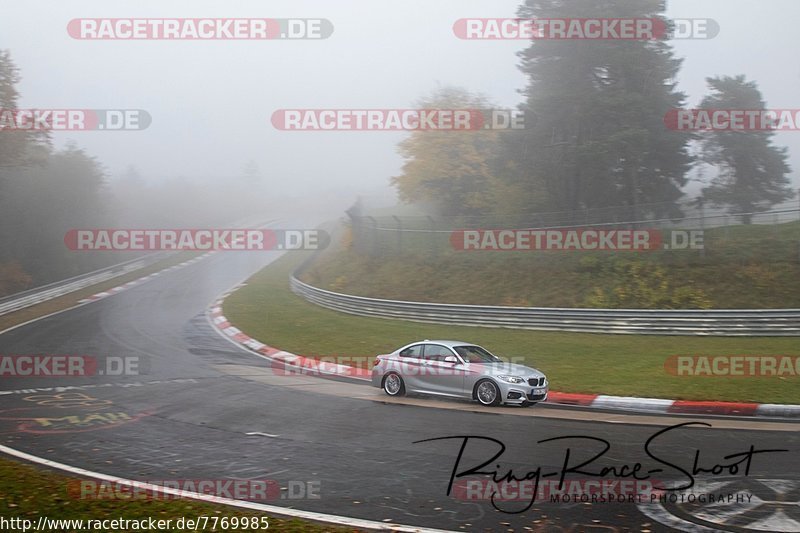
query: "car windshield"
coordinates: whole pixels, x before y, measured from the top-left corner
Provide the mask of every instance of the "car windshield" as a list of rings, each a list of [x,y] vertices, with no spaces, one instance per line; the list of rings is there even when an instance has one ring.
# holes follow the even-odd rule
[[[479,346],[471,345],[465,345],[463,346],[458,346],[454,347],[455,351],[467,362],[474,363],[485,363],[502,362],[499,358]]]

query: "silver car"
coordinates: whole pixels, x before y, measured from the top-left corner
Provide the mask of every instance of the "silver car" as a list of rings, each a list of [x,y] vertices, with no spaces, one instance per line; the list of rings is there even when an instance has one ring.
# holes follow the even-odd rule
[[[507,404],[526,406],[546,400],[549,386],[545,375],[536,369],[522,365],[505,362],[482,347],[467,342],[435,340],[425,340],[406,345],[391,353],[377,356],[372,371],[372,385],[381,388],[390,396],[398,396],[407,393],[420,393],[447,397],[471,399],[488,406]]]

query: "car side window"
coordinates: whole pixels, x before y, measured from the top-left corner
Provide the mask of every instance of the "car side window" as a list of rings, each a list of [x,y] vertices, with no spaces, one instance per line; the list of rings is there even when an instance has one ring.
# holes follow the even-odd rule
[[[415,358],[419,359],[422,358],[423,349],[423,345],[419,344],[417,345],[411,346],[401,351],[399,354],[400,357]]]
[[[426,344],[424,348],[424,359],[431,361],[444,361],[445,357],[454,355],[450,349],[444,346],[431,344]]]

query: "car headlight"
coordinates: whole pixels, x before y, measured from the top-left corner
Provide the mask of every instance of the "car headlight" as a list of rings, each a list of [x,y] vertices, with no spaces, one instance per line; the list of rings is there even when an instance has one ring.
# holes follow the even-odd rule
[[[497,376],[499,380],[500,379],[506,382],[514,384],[518,384],[525,383],[525,379],[521,377],[516,376],[512,376],[502,375],[501,376]]]

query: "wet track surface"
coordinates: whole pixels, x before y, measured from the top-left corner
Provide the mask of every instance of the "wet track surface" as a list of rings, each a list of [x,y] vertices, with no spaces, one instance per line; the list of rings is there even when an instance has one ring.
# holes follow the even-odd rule
[[[666,522],[681,529],[741,531],[797,530],[800,438],[798,432],[733,430],[696,427],[677,429],[658,437],[650,449],[663,463],[645,455],[645,441],[662,428],[644,426],[446,410],[327,396],[286,386],[259,383],[219,370],[224,366],[269,364],[233,345],[214,331],[205,316],[206,307],[222,292],[276,258],[276,254],[219,253],[114,296],[14,329],[0,336],[1,354],[68,354],[141,358],[146,375],[2,379],[0,398],[0,442],[12,448],[85,469],[138,480],[211,479],[275,479],[283,486],[298,480],[319,483],[319,499],[279,499],[265,503],[345,516],[454,530],[614,531],[667,530]],[[759,500],[736,506],[610,503],[553,503],[538,501],[522,513],[527,500],[495,502],[502,512],[486,501],[445,495],[463,439],[413,443],[425,439],[465,435],[494,438],[506,445],[506,452],[483,470],[514,471],[519,478],[541,466],[543,473],[559,471],[570,448],[570,466],[589,459],[604,449],[600,439],[610,442],[609,451],[585,468],[592,471],[642,462],[645,468],[663,468],[651,477],[684,484],[688,477],[663,462],[691,471],[698,450],[700,467],[737,462],[724,456],[755,449],[785,449],[789,452],[753,455],[749,476],[726,470],[715,476],[699,473],[697,490],[750,493]],[[493,456],[499,445],[475,438],[467,445],[459,470],[478,465]],[[664,418],[664,427],[693,419]],[[538,442],[568,435],[573,439]]]

